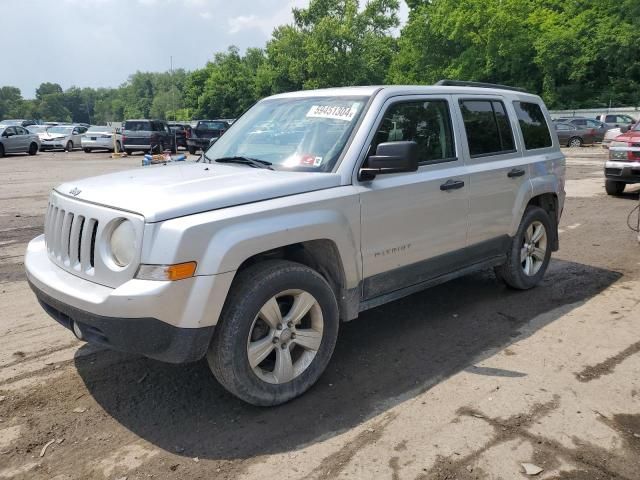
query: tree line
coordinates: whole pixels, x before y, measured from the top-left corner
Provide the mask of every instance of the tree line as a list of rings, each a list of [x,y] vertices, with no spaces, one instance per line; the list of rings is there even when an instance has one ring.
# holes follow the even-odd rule
[[[180,69],[172,72],[136,72],[117,88],[70,88],[65,90],[57,83],[43,83],[36,91],[36,99],[24,99],[18,87],[0,87],[0,118],[31,118],[99,124],[131,118],[154,118],[184,120],[199,118],[234,118],[262,97],[286,91],[337,86],[384,84],[431,84],[442,78],[448,78],[500,83],[521,87],[541,95],[549,107],[559,109],[631,105],[640,106],[640,1],[630,0],[407,0],[409,19],[398,34],[399,0],[311,0],[308,8],[293,8],[293,23],[276,27],[264,48],[250,48],[243,52],[233,46],[215,55],[203,68],[188,72]]]

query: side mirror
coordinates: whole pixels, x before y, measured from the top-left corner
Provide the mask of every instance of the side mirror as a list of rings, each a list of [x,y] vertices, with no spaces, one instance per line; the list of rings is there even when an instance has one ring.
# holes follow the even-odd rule
[[[412,141],[399,141],[379,144],[376,150],[376,154],[368,157],[365,163],[365,167],[361,168],[358,177],[362,181],[368,181],[373,180],[378,174],[387,174],[409,172],[415,172],[418,168],[418,146],[416,142]]]

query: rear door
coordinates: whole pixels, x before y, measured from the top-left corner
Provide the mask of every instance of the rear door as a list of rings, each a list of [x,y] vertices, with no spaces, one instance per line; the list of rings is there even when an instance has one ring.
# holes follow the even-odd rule
[[[419,171],[406,173],[379,175],[372,181],[360,182],[363,188],[361,195],[361,244],[364,284],[363,295],[366,300],[424,282],[460,268],[464,263],[463,251],[466,244],[468,200],[468,181],[461,158],[457,155],[458,148],[453,127],[455,121],[451,114],[451,96],[405,96],[390,98],[381,110],[375,131],[371,133],[367,156],[375,153],[378,143],[399,141],[417,141],[420,153]]]
[[[463,130],[465,137],[464,160],[469,170],[469,229],[468,238],[469,256],[478,261],[503,254],[506,250],[515,216],[519,214],[515,207],[522,202],[522,195],[530,190],[530,175],[528,166],[514,133],[517,127],[513,106],[501,96],[468,96],[460,95],[455,97],[459,115],[464,126]]]

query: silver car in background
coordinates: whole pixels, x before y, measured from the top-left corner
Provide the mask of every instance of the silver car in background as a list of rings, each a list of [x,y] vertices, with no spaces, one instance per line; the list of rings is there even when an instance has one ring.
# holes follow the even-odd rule
[[[6,154],[15,153],[27,153],[30,155],[35,155],[38,151],[40,145],[40,141],[38,135],[30,133],[28,130],[21,126],[13,125],[0,125],[0,157],[2,157]]]
[[[81,135],[87,131],[87,127],[70,125],[53,126],[48,128],[45,134],[41,136],[41,151],[57,149],[61,149],[69,152],[81,146]]]
[[[103,150],[114,151],[114,147],[119,153],[122,149],[120,129],[107,126],[92,126],[81,136],[81,146],[86,154],[94,150]]]

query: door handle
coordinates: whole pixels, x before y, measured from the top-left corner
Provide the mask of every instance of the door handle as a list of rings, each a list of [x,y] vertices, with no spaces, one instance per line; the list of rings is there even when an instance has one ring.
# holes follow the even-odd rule
[[[458,180],[448,179],[445,183],[440,185],[440,189],[441,191],[445,191],[463,188],[465,184],[464,181]]]
[[[507,175],[509,178],[513,178],[522,176],[526,173],[524,169],[513,168]]]

